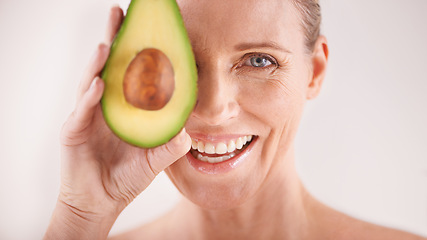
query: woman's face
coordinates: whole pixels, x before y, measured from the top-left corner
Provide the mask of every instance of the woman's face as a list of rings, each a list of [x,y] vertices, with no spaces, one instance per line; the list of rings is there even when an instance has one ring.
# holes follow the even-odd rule
[[[203,207],[218,209],[231,208],[240,204],[256,193],[267,179],[283,169],[286,154],[291,148],[313,75],[311,58],[307,53],[298,13],[291,2],[284,0],[257,1],[253,0],[217,0],[213,1],[181,0],[179,4],[192,45],[198,67],[198,97],[196,106],[186,125],[186,129],[192,138],[194,147],[188,154],[165,170],[180,192],[193,202]]]

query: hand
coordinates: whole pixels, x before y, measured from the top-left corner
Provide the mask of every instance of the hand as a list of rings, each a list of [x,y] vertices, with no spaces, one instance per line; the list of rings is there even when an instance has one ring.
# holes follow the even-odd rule
[[[114,135],[104,121],[100,105],[104,84],[99,75],[108,57],[110,45],[123,20],[123,11],[118,7],[114,7],[111,11],[108,26],[106,44],[100,44],[83,80],[79,87],[76,108],[63,126],[61,134],[61,186],[57,206],[55,210],[75,217],[77,222],[80,218],[85,228],[89,225],[94,224],[107,234],[119,213],[152,182],[156,175],[188,152],[191,146],[191,139],[184,129],[169,142],[156,148],[144,149],[132,146],[124,142]],[[51,221],[55,221],[55,214]],[[76,222],[77,228],[81,225]]]

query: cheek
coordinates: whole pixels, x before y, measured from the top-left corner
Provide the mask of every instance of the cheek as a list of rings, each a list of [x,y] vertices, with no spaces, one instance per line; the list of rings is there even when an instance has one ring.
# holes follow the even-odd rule
[[[250,112],[251,116],[255,116],[256,124],[260,130],[260,139],[262,139],[262,148],[261,157],[263,160],[259,164],[263,165],[262,169],[269,169],[272,164],[277,164],[277,162],[273,162],[275,158],[278,154],[286,154],[295,138],[300,120],[303,111],[305,100],[305,96],[304,92],[305,87],[302,76],[280,73],[273,75],[270,78],[251,82],[244,86],[244,91],[250,94],[245,94],[244,100],[240,103],[245,112]]]
[[[299,115],[302,110],[305,101],[304,94],[305,90],[303,82],[299,81],[297,77],[293,78],[291,75],[282,73],[277,73],[269,76],[269,78],[263,79],[247,79],[245,83],[241,85],[241,90],[240,103],[241,107],[255,115],[265,123],[272,126],[291,120],[295,115]]]

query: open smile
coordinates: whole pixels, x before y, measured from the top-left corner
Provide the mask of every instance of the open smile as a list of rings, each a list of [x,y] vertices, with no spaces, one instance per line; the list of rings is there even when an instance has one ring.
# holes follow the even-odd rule
[[[253,135],[247,135],[227,140],[226,141],[212,142],[192,137],[192,148],[186,156],[190,164],[197,170],[203,173],[210,174],[216,174],[228,172],[238,166],[248,155],[256,141],[257,137]]]

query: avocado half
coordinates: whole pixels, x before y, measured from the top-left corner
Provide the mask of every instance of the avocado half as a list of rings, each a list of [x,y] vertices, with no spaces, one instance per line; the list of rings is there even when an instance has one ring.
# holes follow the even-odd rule
[[[155,147],[165,143],[178,134],[185,124],[194,107],[197,96],[197,68],[189,39],[179,9],[175,0],[132,0],[123,23],[112,44],[110,54],[102,72],[102,78],[105,83],[105,89],[101,102],[103,114],[107,124],[116,135],[123,140],[135,146],[147,148]],[[129,71],[131,63],[137,68],[145,64],[134,60],[146,49],[153,49],[166,56],[172,68],[173,76],[170,81],[173,85],[173,91],[163,106],[157,110],[141,108],[130,103],[125,96],[124,87],[124,80]]]

